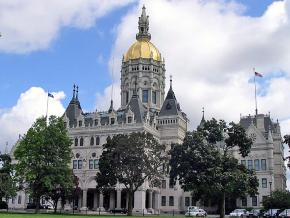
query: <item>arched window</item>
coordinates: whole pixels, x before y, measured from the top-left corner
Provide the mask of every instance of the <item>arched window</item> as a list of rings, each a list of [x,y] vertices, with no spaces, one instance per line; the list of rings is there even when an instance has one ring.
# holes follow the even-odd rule
[[[91,137],[90,141],[90,145],[93,146],[94,144],[94,137]]]
[[[80,138],[80,146],[83,146],[83,138]]]
[[[74,145],[75,143],[75,146],[78,146],[78,138],[75,138],[74,142],[75,141]]]
[[[100,143],[100,139],[98,135],[96,138],[96,145],[99,145]]]

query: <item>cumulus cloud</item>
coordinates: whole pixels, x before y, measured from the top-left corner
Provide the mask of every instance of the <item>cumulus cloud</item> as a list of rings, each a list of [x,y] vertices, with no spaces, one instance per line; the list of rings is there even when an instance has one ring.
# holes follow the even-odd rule
[[[120,92],[120,84],[116,82],[117,83],[113,83],[113,85],[106,87],[103,93],[97,93],[96,100],[96,109],[99,111],[106,111],[109,109],[110,105],[110,101],[112,98],[114,109],[116,110],[120,107],[121,103],[121,99],[119,94]]]
[[[47,101],[47,92],[43,89],[39,87],[32,87],[21,94],[15,106],[11,108],[7,109],[0,109],[0,126],[2,127],[0,133],[0,151],[4,151],[6,142],[9,142],[9,150],[18,138],[19,134],[24,134],[37,118],[46,115]],[[53,92],[54,98],[49,98],[48,111],[48,116],[53,115],[61,116],[64,112],[64,108],[61,102],[62,99],[64,99],[65,95],[63,91]]]
[[[67,1],[51,0],[28,0],[24,1],[20,0],[0,0],[0,24],[2,37],[0,41],[0,51],[6,52],[21,53],[29,52],[41,49],[46,49],[57,36],[61,28],[69,26],[79,28],[88,28],[94,25],[96,19],[106,14],[114,9],[124,6],[133,1],[134,0],[125,0],[121,1],[115,0],[71,0]]]

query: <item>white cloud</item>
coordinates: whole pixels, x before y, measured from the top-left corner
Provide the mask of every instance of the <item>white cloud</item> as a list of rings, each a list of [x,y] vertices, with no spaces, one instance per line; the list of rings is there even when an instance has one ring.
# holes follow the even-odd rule
[[[37,118],[46,115],[47,101],[47,93],[42,88],[38,87],[32,87],[21,94],[15,106],[11,108],[7,109],[0,109],[0,124],[1,128],[0,135],[0,150],[4,151],[4,149],[6,142],[9,142],[9,149],[13,145],[18,138],[19,134],[24,134]],[[61,116],[64,112],[64,108],[61,101],[65,96],[63,90],[58,92],[52,92],[55,98],[49,98],[48,111],[48,116],[53,115]]]
[[[104,92],[102,93],[97,93],[96,100],[96,109],[99,111],[106,111],[109,109],[110,105],[111,97],[113,100],[113,105],[115,110],[116,110],[120,107],[121,103],[121,99],[119,94],[120,92],[120,84],[118,83],[113,83],[113,90],[112,89],[112,85],[105,88]],[[113,91],[113,95],[112,92],[112,90]]]
[[[117,0],[51,0],[44,0],[0,0],[0,24],[2,37],[0,41],[0,51],[18,53],[23,53],[48,48],[52,41],[57,38],[60,28],[69,26],[79,28],[88,28],[94,25],[96,19],[119,7],[126,5],[133,0],[125,0],[121,1]]]

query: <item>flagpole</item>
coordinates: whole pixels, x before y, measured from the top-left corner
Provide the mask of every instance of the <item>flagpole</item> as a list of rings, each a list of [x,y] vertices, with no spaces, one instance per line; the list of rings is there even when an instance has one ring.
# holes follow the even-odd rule
[[[254,74],[254,78],[255,92],[255,113],[257,117],[258,112],[257,105],[257,98],[256,83],[256,78],[255,80],[256,77],[255,72],[255,68],[253,68]]]
[[[48,126],[48,106],[49,100],[49,96],[47,93],[47,101],[46,114],[46,123]],[[49,93],[49,92],[48,91],[48,93]]]

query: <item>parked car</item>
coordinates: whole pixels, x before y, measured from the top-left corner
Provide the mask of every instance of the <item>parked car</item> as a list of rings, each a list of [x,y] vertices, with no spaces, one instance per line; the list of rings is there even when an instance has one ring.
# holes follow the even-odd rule
[[[274,217],[278,217],[281,211],[280,209],[270,209],[264,213],[263,217],[265,218]]]
[[[261,211],[261,209],[253,209],[247,213],[246,216],[247,217],[251,218],[252,217],[260,217],[261,216],[262,218],[263,214]]]
[[[207,216],[207,212],[204,210],[200,208],[198,209],[191,209],[186,212],[185,216],[192,216],[199,217],[203,217]]]
[[[27,209],[36,209],[36,204],[34,203],[28,203],[27,205]],[[41,205],[39,205],[39,209],[46,209]]]
[[[128,213],[128,210],[125,208],[116,208],[114,209],[113,209],[109,212],[113,213],[117,213],[126,214]]]
[[[290,218],[290,209],[286,209],[282,211],[279,215],[280,218]]]
[[[248,211],[247,213],[246,209],[236,209],[230,213],[229,216],[232,217],[238,217],[247,216],[248,215]]]
[[[43,208],[46,209],[53,209],[53,206],[52,205],[47,203],[48,204],[42,204]]]

